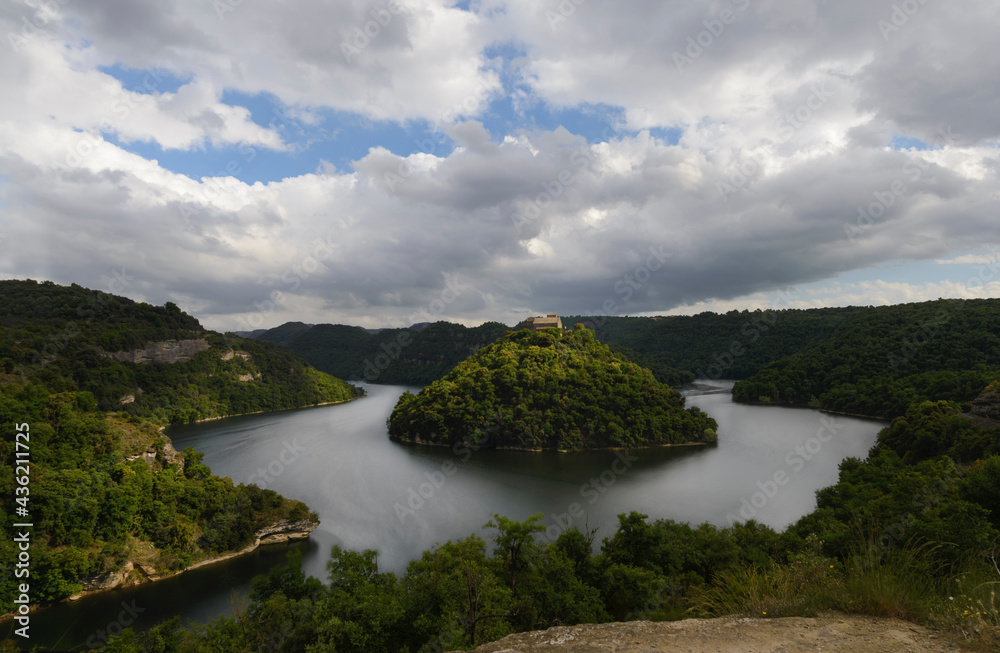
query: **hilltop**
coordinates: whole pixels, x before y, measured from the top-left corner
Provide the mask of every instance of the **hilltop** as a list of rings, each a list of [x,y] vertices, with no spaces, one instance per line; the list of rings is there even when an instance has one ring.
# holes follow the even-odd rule
[[[404,393],[389,419],[389,435],[396,440],[426,444],[449,445],[472,440],[483,446],[537,450],[573,450],[714,442],[716,422],[696,408],[685,410],[683,396],[655,379],[653,374],[595,340],[593,333],[579,325],[572,331],[546,330],[532,333],[526,330],[511,333],[474,354],[441,379],[424,388],[418,395]]]
[[[75,595],[158,579],[215,559],[252,550],[258,543],[305,536],[319,524],[306,505],[255,485],[235,485],[231,479],[214,476],[195,450],[175,451],[162,425],[236,414],[350,400],[362,394],[358,388],[316,370],[274,344],[210,332],[172,303],[159,307],[80,287],[30,281],[0,281],[0,478],[7,479],[0,503],[8,517],[18,513],[34,524],[31,534],[30,605],[42,605]],[[12,567],[17,556],[13,518],[3,524],[0,561],[5,570],[0,597],[8,607],[21,592]],[[14,491],[14,478],[30,480],[30,494]]]
[[[0,280],[0,371],[15,372],[25,381],[40,382],[58,391],[80,391],[90,393],[100,410],[121,411],[162,424],[349,400],[362,394],[359,389],[311,367],[286,350],[270,343],[205,330],[198,321],[168,301],[162,308],[74,285],[67,287],[45,282]]]

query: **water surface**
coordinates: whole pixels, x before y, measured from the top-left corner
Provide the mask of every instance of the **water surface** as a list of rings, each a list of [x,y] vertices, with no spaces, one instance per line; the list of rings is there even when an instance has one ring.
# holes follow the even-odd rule
[[[519,520],[541,511],[553,537],[567,524],[598,529],[599,539],[615,532],[618,514],[636,509],[654,518],[721,525],[750,516],[779,530],[815,508],[815,491],[836,481],[839,463],[847,456],[865,457],[882,423],[821,413],[813,410],[733,404],[728,382],[704,382],[686,391],[688,405],[702,408],[719,422],[718,445],[572,453],[473,451],[399,444],[388,440],[385,421],[404,387],[367,385],[368,397],[346,404],[250,416],[169,428],[168,433],[178,451],[190,445],[205,454],[204,461],[217,474],[267,487],[307,503],[321,517],[321,525],[306,542],[260,547],[255,553],[145,586],[98,595],[42,611],[32,618],[32,643],[81,649],[97,629],[116,623],[124,601],[143,609],[132,626],[142,630],[171,615],[201,621],[232,612],[233,596],[246,595],[251,577],[282,561],[288,548],[302,549],[305,571],[323,580],[330,546],[377,549],[381,568],[401,572],[410,561],[435,544],[479,532],[495,512]]]

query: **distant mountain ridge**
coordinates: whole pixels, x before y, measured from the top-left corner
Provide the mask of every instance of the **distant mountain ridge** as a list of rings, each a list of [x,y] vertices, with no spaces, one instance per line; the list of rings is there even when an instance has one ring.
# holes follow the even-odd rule
[[[323,372],[355,382],[413,385],[425,385],[441,377],[480,348],[494,341],[509,331],[508,326],[495,322],[489,322],[474,328],[446,322],[413,325],[407,328],[368,329],[362,327],[337,324],[306,325],[300,322],[290,322],[258,335],[257,339],[278,344]]]
[[[738,311],[719,314],[707,312],[693,316],[657,317],[562,316],[563,325],[570,327],[578,322],[595,331],[597,338],[634,362],[651,369],[660,381],[676,387],[691,382],[695,377],[745,379],[775,360],[819,344],[866,307]],[[430,324],[416,324],[406,328],[371,330],[356,326],[323,324],[310,327],[300,322],[289,322],[254,336],[283,346],[324,372],[351,380],[391,384],[425,385],[443,377],[449,370],[483,346],[490,344],[512,329],[494,321],[470,329],[462,325],[441,321]]]

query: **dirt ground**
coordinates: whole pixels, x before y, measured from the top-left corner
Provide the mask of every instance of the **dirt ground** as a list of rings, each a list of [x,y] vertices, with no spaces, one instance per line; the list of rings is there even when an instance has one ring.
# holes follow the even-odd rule
[[[609,652],[630,653],[668,652],[675,653],[802,653],[811,652],[838,653],[925,653],[961,650],[950,634],[934,631],[906,621],[850,615],[831,614],[813,618],[752,619],[731,617],[706,620],[693,619],[676,622],[634,622],[552,628],[548,630],[516,634],[476,648],[476,653],[604,653]]]

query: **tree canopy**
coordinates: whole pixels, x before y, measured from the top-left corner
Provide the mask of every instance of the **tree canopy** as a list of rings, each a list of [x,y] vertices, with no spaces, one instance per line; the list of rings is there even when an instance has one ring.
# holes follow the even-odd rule
[[[579,325],[572,331],[547,330],[533,333],[527,330],[514,332],[477,352],[441,379],[424,388],[419,394],[404,393],[388,420],[390,437],[403,441],[450,445],[464,442],[492,448],[577,450],[595,448],[630,447],[715,441],[716,422],[696,408],[684,410],[684,398],[672,388],[657,381],[649,370],[641,368],[597,341],[592,332]]]

